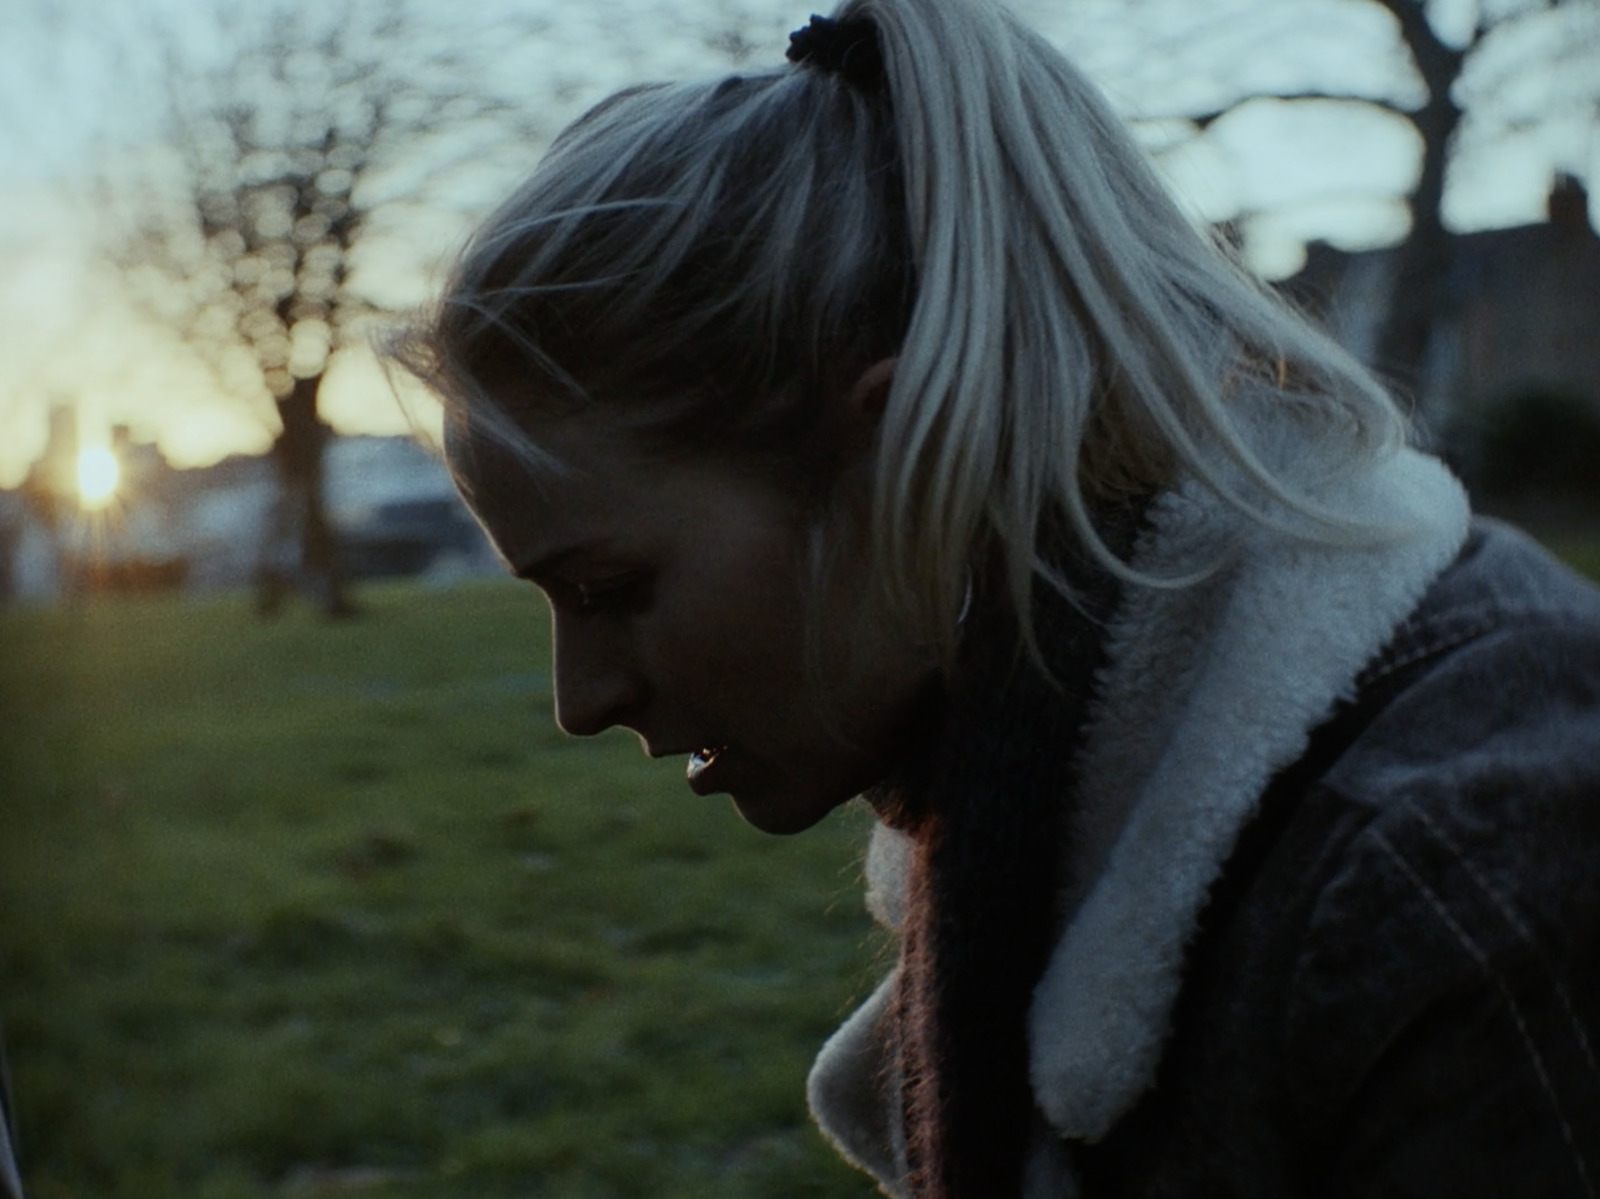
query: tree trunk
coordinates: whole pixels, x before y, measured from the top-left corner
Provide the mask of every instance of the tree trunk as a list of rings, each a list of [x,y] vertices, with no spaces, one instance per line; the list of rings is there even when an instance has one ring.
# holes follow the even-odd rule
[[[1420,178],[1410,198],[1413,230],[1399,249],[1388,311],[1376,339],[1374,365],[1398,390],[1422,403],[1442,398],[1423,395],[1425,365],[1433,332],[1450,305],[1448,282],[1453,266],[1454,240],[1443,224],[1441,212],[1450,147],[1462,114],[1451,93],[1466,54],[1438,40],[1418,0],[1382,0],[1401,25],[1401,31],[1428,89],[1428,103],[1412,118],[1424,145]],[[1418,409],[1419,418],[1437,432],[1446,414]]]
[[[276,616],[292,593],[298,589],[326,616],[333,618],[355,615],[337,536],[326,514],[323,484],[324,452],[330,433],[316,411],[321,377],[296,379],[289,394],[277,402],[283,428],[272,448],[279,491],[257,574],[257,608],[264,617]]]

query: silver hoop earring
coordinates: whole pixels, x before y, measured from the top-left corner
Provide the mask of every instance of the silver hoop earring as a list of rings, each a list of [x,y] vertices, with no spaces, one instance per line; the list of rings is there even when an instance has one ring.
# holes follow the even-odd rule
[[[964,624],[970,613],[973,600],[973,584],[972,575],[969,568],[966,577],[963,598],[958,613],[956,625],[959,629]]]

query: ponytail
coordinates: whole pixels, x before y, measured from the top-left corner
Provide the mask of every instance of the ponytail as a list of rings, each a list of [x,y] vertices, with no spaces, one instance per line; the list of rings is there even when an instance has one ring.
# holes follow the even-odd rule
[[[1170,485],[1179,473],[1191,473],[1255,519],[1334,540],[1380,532],[1350,527],[1262,459],[1260,426],[1287,419],[1315,423],[1333,474],[1393,450],[1404,441],[1404,422],[1386,393],[1344,351],[1306,325],[1189,223],[1099,92],[1053,48],[990,0],[849,0],[836,15],[876,21],[894,108],[906,197],[907,234],[919,289],[883,420],[874,524],[878,550],[892,580],[900,580],[916,628],[947,631],[975,557],[995,552],[1026,633],[1035,578],[1066,588],[1059,548],[1041,541],[1041,529],[1065,522],[1077,546],[1119,577],[1144,585],[1181,582],[1140,577],[1113,553],[1096,527],[1096,510]]]
[[[898,358],[877,441],[870,530],[883,584],[915,636],[953,663],[962,601],[973,579],[998,573],[1033,646],[1032,595],[1039,580],[1070,596],[1067,560],[1088,558],[1129,582],[1173,586],[1187,579],[1146,579],[1125,564],[1099,531],[1105,515],[1191,476],[1257,521],[1326,541],[1379,537],[1315,503],[1316,486],[1401,446],[1405,423],[1386,393],[1347,355],[1272,296],[1185,219],[1104,99],[1059,53],[990,0],[846,0],[834,18],[874,28],[881,86],[810,59],[724,80],[636,88],[607,100],[562,134],[526,185],[488,221],[461,255],[438,307],[392,346],[390,355],[442,394],[456,445],[489,437],[540,466],[534,429],[542,411],[597,403],[659,443],[788,470],[798,494],[827,496],[831,458],[818,447],[823,403],[880,358]],[[1282,461],[1281,442],[1317,447],[1313,460]],[[818,528],[835,518],[819,503]]]

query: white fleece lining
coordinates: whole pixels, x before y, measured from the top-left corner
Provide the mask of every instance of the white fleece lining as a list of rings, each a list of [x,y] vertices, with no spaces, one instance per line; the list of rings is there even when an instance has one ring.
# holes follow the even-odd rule
[[[1331,509],[1409,526],[1408,536],[1367,549],[1330,548],[1299,542],[1251,524],[1198,485],[1158,499],[1134,565],[1157,574],[1227,550],[1224,569],[1183,590],[1130,589],[1108,633],[1107,658],[1085,743],[1082,795],[1066,878],[1084,880],[1059,898],[1065,930],[1035,993],[1030,1014],[1031,1078],[1041,1108],[1059,1136],[1092,1141],[1104,1136],[1152,1082],[1182,979],[1183,957],[1206,896],[1272,773],[1302,754],[1309,736],[1456,554],[1468,533],[1469,509],[1462,488],[1441,464],[1406,450],[1365,477],[1320,497]],[[899,1194],[905,1159],[897,1105],[879,1119],[863,1120],[859,1104],[870,1094],[883,1102],[884,1043],[880,1031],[893,977],[823,1046],[808,1083],[812,1112],[830,1140],[892,1195]],[[908,839],[879,824],[867,859],[869,905],[881,923],[901,925]]]
[[[897,1102],[885,1100],[880,1084],[897,1097],[899,1090],[898,1074],[887,1064],[879,1025],[886,1019],[899,972],[892,972],[823,1046],[807,1080],[807,1103],[822,1133],[844,1159],[875,1178],[886,1195],[899,1199],[907,1193],[906,1174],[907,1151]],[[879,1110],[867,1112],[863,1104],[885,1104]]]
[[[1104,1136],[1153,1080],[1182,976],[1184,952],[1207,894],[1271,775],[1303,753],[1310,730],[1323,720],[1457,552],[1466,536],[1470,511],[1460,486],[1441,464],[1414,451],[1403,451],[1368,476],[1342,486],[1330,505],[1353,516],[1414,522],[1404,538],[1361,549],[1315,545],[1247,524],[1196,484],[1164,496],[1151,510],[1152,529],[1134,563],[1154,573],[1192,560],[1195,549],[1238,543],[1230,565],[1198,586],[1177,590],[1136,589],[1109,629],[1108,662],[1085,742],[1080,837],[1067,877],[1091,880],[1064,899],[1069,921],[1034,995],[1030,1016],[1031,1076],[1041,1108],[1061,1136],[1092,1141]]]

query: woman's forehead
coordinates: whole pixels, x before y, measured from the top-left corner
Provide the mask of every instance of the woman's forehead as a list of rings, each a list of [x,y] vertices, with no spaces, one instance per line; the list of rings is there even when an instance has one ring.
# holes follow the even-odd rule
[[[513,416],[511,410],[496,404],[481,404],[451,414],[446,420],[443,446],[446,464],[464,490],[485,488],[502,489],[559,480],[588,469],[607,455],[608,437],[592,414],[545,414]],[[576,423],[586,427],[574,431]]]
[[[574,545],[602,541],[639,519],[638,513],[650,509],[639,497],[648,497],[648,480],[640,470],[632,469],[624,454],[606,439],[586,434],[570,434],[549,445],[546,438],[509,445],[499,440],[473,439],[448,451],[450,468],[465,499],[515,573],[528,576],[538,564]]]

